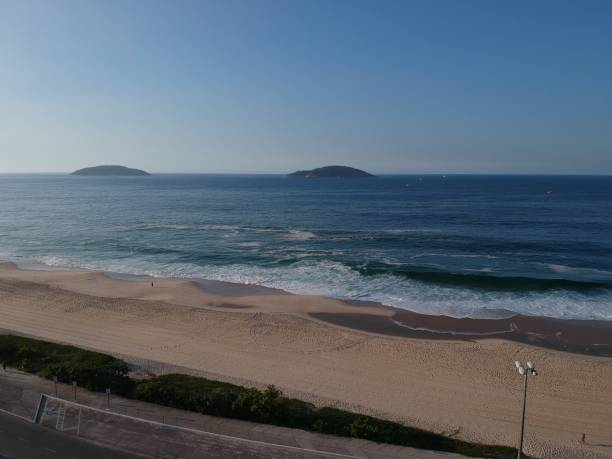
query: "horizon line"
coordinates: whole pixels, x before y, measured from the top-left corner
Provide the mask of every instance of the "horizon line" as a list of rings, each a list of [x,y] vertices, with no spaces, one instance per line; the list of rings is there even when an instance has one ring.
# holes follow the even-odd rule
[[[483,176],[487,175],[492,176],[612,176],[612,172],[600,173],[593,173],[589,172],[585,173],[555,172],[416,172],[395,172],[391,173],[387,172],[375,173],[370,173],[376,176],[414,176],[418,175],[429,176],[435,175],[440,176]],[[152,175],[233,175],[288,176],[292,172],[167,172],[145,171]],[[71,176],[74,171],[70,172],[61,171],[27,172],[8,172],[0,171],[0,175],[60,175]],[[107,176],[105,177],[123,177],[122,176]],[[135,177],[133,176],[123,176],[126,177]]]

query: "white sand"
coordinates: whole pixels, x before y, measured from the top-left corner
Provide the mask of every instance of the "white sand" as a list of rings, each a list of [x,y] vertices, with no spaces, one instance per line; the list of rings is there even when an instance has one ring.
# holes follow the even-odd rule
[[[12,263],[0,264],[0,328],[113,353],[166,362],[258,384],[274,384],[291,395],[369,413],[472,441],[517,445],[523,383],[513,366],[514,359],[535,360],[541,375],[530,380],[526,433],[526,452],[538,457],[557,458],[612,457],[612,360],[541,349],[517,343],[491,339],[474,342],[394,338],[335,327],[308,318],[308,312],[367,313],[389,315],[389,310],[375,307],[355,307],[336,300],[315,296],[264,294],[238,297],[207,293],[195,283],[179,281],[134,282],[111,279],[101,273],[18,270]],[[587,446],[579,443],[583,432],[587,434]]]

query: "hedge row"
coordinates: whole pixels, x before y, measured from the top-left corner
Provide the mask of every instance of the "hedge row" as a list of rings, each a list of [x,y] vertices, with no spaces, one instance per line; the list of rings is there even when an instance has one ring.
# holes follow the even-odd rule
[[[134,390],[135,382],[128,377],[129,369],[128,364],[109,355],[85,350],[76,347],[58,344],[27,338],[8,335],[0,335],[0,361],[4,364],[29,373],[33,373],[50,380],[55,374],[61,382],[69,383],[76,380],[80,386],[93,391],[102,391],[109,387],[116,394],[127,394]]]
[[[385,420],[328,407],[318,408],[311,404],[295,399],[284,397],[274,386],[269,386],[265,391],[202,378],[178,374],[160,376],[144,380],[135,380],[128,377],[129,367],[125,362],[108,355],[84,350],[74,347],[14,336],[0,336],[0,361],[7,365],[50,379],[55,374],[61,382],[77,381],[80,386],[95,391],[101,391],[108,387],[116,394],[152,403],[210,415],[301,429],[335,435],[365,439],[379,442],[426,449],[459,453],[468,456],[503,458],[515,457],[516,450],[509,447],[469,443]]]
[[[342,436],[365,439],[379,442],[425,449],[459,453],[467,456],[488,457],[514,457],[516,452],[513,448],[469,443],[419,429],[405,426],[398,423],[328,407],[317,408],[312,404],[282,396],[281,392],[271,385],[264,391],[182,374],[172,374],[153,378],[140,382],[135,389],[134,397],[143,401],[210,415],[233,418]]]

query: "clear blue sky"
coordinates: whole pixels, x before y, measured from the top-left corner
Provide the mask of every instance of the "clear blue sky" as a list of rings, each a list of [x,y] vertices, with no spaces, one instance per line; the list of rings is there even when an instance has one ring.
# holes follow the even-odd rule
[[[347,164],[377,173],[409,172],[612,173],[612,1],[437,1],[247,0],[193,1],[54,1],[0,0],[0,172],[65,171],[97,164],[123,164],[156,172],[282,172],[328,164]]]

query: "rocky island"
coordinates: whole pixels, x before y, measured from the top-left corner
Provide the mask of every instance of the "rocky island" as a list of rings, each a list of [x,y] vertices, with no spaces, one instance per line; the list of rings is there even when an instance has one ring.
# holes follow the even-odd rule
[[[104,165],[85,168],[75,171],[70,175],[83,176],[151,176],[148,172],[142,170],[129,168],[123,166],[113,165]]]
[[[326,167],[317,168],[310,170],[303,170],[294,172],[288,175],[294,177],[317,178],[348,178],[371,177],[375,176],[362,170],[346,166],[324,166]]]

